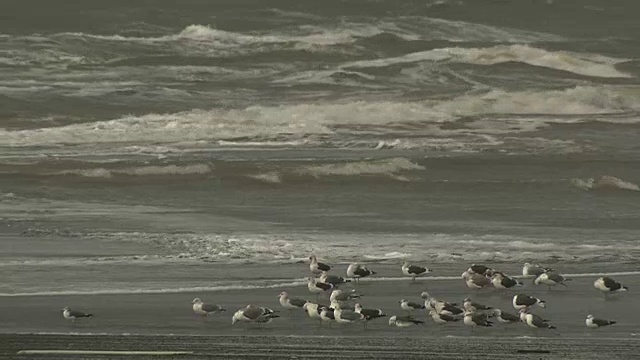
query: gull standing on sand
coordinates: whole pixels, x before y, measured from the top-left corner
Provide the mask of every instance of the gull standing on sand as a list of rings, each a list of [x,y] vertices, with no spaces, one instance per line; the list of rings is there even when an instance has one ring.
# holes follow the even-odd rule
[[[607,277],[599,277],[594,283],[595,288],[606,293],[615,292],[628,291],[628,287],[624,286],[620,283],[611,278]]]
[[[506,312],[504,312],[500,309],[494,309],[493,311],[494,315],[498,320],[499,322],[504,323],[511,323],[520,322],[522,321],[520,317],[516,315]]]
[[[356,292],[356,291],[352,289],[349,291],[337,289],[333,290],[330,296],[330,302],[343,302],[348,301],[354,299],[360,298],[361,295]]]
[[[587,327],[592,328],[597,328],[612,325],[617,323],[616,321],[612,321],[608,320],[594,318],[591,314],[587,316],[585,323]]]
[[[470,311],[465,311],[464,317],[463,321],[465,325],[474,327],[478,326],[487,327],[491,327],[493,322],[488,321],[488,316],[483,313],[477,313]]]
[[[465,311],[476,312],[491,310],[494,308],[492,307],[488,306],[475,302],[474,302],[469,298],[465,298],[463,304]]]
[[[76,319],[81,318],[88,318],[93,317],[93,314],[87,313],[86,313],[79,311],[71,310],[69,306],[65,306],[63,309],[62,314],[65,319],[70,320],[74,323]]]
[[[492,285],[492,283],[490,279],[484,275],[479,274],[469,270],[467,270],[462,274],[462,278],[465,282],[468,288],[475,289],[480,289],[488,287]]]
[[[321,282],[318,282],[315,278],[311,277],[308,278],[307,286],[310,292],[314,294],[316,294],[316,298],[318,298],[320,293],[334,289],[334,285]]]
[[[513,306],[516,310],[527,309],[533,306],[537,305],[543,308],[546,308],[546,301],[530,296],[523,294],[518,294],[513,297],[512,302]]]
[[[319,279],[320,282],[330,284],[334,286],[334,287],[338,285],[346,283],[351,281],[340,276],[334,275],[330,275],[325,271],[323,271],[322,274]]]
[[[463,316],[464,310],[456,306],[457,304],[447,302],[438,300],[430,296],[428,292],[425,291],[421,293],[421,297],[425,300],[425,307],[435,310],[439,314],[444,314],[452,316]]]
[[[321,273],[324,271],[328,271],[332,268],[330,266],[324,263],[320,262],[318,262],[317,258],[314,254],[309,257],[310,263],[309,268],[311,272],[311,273],[316,274],[316,275]]]
[[[501,272],[495,272],[491,280],[494,287],[498,289],[509,289],[515,287],[523,286],[522,282],[521,282]]]
[[[550,268],[546,268],[536,264],[532,264],[527,262],[523,265],[522,274],[523,276],[528,277],[533,277],[535,278],[545,272],[550,272],[554,271],[554,270]]]
[[[222,306],[215,304],[209,304],[205,303],[199,298],[195,298],[192,300],[192,304],[193,312],[197,315],[204,316],[208,316],[208,315],[226,311]]]
[[[354,264],[350,264],[346,271],[347,277],[354,279],[356,282],[361,278],[376,274],[376,272],[369,269],[367,267],[357,263],[352,263]]]
[[[339,306],[334,308],[334,316],[337,323],[344,324],[348,324],[356,322],[364,319],[363,315],[354,311],[343,309]]]
[[[448,314],[440,313],[433,309],[429,310],[429,314],[432,318],[435,323],[439,324],[443,324],[451,322],[455,322],[460,320],[460,318],[452,316]]]
[[[571,280],[557,272],[553,271],[554,272],[545,272],[541,274],[534,280],[534,284],[538,285],[542,284],[547,285],[550,290],[551,286],[560,285],[567,287],[568,286],[564,283]]]
[[[404,327],[409,327],[415,325],[424,324],[424,321],[415,319],[410,316],[397,316],[393,315],[395,316],[390,317],[388,322],[389,326]]]
[[[535,314],[529,313],[524,310],[524,309],[520,311],[525,314],[524,315],[524,322],[530,327],[540,329],[540,328],[555,329],[556,327],[551,325],[545,320],[541,317]]]
[[[263,323],[267,323],[271,322],[273,318],[279,317],[274,310],[267,308],[254,305],[247,305],[246,307],[235,312],[232,318],[232,326],[237,322],[246,322]]]
[[[416,310],[425,309],[427,309],[425,305],[413,302],[410,301],[405,299],[401,299],[399,303],[402,310],[409,312]]]
[[[320,320],[318,321],[322,322],[321,313],[324,308],[327,308],[327,306],[310,302],[306,302],[303,306],[303,309],[311,319]]]
[[[308,301],[303,299],[295,298],[291,298],[287,292],[283,290],[278,296],[280,305],[286,309],[290,310],[299,309],[303,308],[303,307]]]
[[[366,328],[368,321],[378,318],[387,316],[382,310],[378,309],[366,309],[362,308],[361,304],[357,303],[355,305],[354,311],[362,315],[364,321],[364,325]]]
[[[414,282],[416,278],[416,277],[424,275],[431,272],[431,270],[426,267],[419,266],[415,265],[412,265],[408,262],[404,262],[401,269],[404,275],[407,276],[411,277]]]

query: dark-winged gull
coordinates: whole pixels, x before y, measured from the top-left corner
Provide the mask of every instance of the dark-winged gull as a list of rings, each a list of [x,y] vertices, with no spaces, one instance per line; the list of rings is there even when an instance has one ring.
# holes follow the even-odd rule
[[[404,327],[409,327],[415,325],[424,324],[424,321],[415,319],[413,317],[409,316],[399,316],[393,315],[395,316],[390,317],[388,322],[389,326]]]
[[[339,306],[334,309],[334,316],[337,323],[344,324],[348,324],[363,320],[364,316],[361,314],[351,310],[343,309]]]
[[[540,329],[540,328],[555,329],[556,327],[551,325],[545,320],[541,317],[535,314],[525,312],[525,323],[530,327]]]
[[[477,312],[491,310],[494,308],[492,307],[488,306],[475,302],[474,302],[469,298],[465,298],[463,303],[464,311]]]
[[[323,272],[319,279],[320,282],[324,283],[331,284],[334,286],[336,286],[344,283],[351,282],[351,280],[346,279],[340,276],[335,275],[331,275],[326,272]]]
[[[544,308],[546,307],[546,303],[544,300],[523,294],[518,294],[513,297],[512,302],[514,308],[518,310],[523,309],[527,309],[530,307],[537,305]]]
[[[315,278],[311,277],[310,277],[306,279],[308,280],[307,285],[310,292],[316,294],[316,297],[318,297],[320,293],[334,289],[334,285],[321,282],[318,282]]]
[[[628,287],[624,286],[620,283],[611,278],[607,277],[599,277],[594,283],[595,288],[606,293],[611,292],[615,292],[628,291]]]
[[[415,282],[416,277],[424,275],[431,272],[431,270],[426,267],[419,266],[417,265],[413,265],[408,262],[404,262],[401,269],[402,269],[403,275],[411,277]]]
[[[522,282],[519,281],[501,272],[495,272],[491,280],[494,287],[498,289],[510,289],[510,288],[522,286]]]
[[[618,323],[615,321],[613,321],[595,318],[594,318],[592,314],[588,315],[585,322],[587,327],[592,328],[597,328],[612,325]]]
[[[322,309],[327,308],[329,308],[325,305],[323,305],[310,302],[308,302],[303,305],[304,310],[311,319],[322,321],[321,315]]]
[[[494,315],[498,320],[499,322],[504,323],[510,323],[521,322],[521,321],[520,317],[514,314],[502,311],[501,309],[494,309],[493,311]]]
[[[94,316],[92,315],[94,314],[81,312],[82,311],[71,310],[69,306],[65,306],[63,309],[62,314],[65,319],[70,320],[74,323],[76,319],[81,318],[89,318]]]
[[[353,289],[346,291],[348,290],[335,289],[337,290],[333,290],[330,296],[330,301],[333,302],[343,302],[348,301],[354,299],[360,298],[361,295],[358,293]]]
[[[490,275],[493,270],[490,268],[484,265],[476,264],[472,264],[467,271],[477,274],[482,275]]]
[[[304,304],[308,301],[303,299],[297,298],[291,298],[288,293],[289,292],[283,291],[278,296],[280,305],[286,309],[292,310],[296,309],[300,309],[303,308]]]
[[[323,322],[327,322],[330,327],[331,323],[331,322],[335,321],[334,309],[332,308],[325,307],[321,310],[320,315]]]
[[[472,289],[480,289],[488,287],[492,285],[491,279],[485,276],[486,275],[481,275],[471,271],[467,269],[462,275],[462,277],[468,287]]]
[[[423,304],[417,303],[404,299],[401,299],[399,303],[402,310],[407,311],[412,311],[417,310],[424,309],[427,307]]]
[[[438,300],[430,296],[428,292],[421,292],[421,296],[425,301],[425,307],[435,310],[438,314],[444,314],[454,316],[463,316],[464,310],[456,306],[457,304],[447,302]]]
[[[324,271],[328,271],[332,268],[330,266],[324,263],[320,262],[318,262],[317,258],[314,254],[309,257],[310,263],[309,268],[312,273],[315,274],[319,274],[323,272]]]
[[[370,309],[362,308],[361,304],[357,303],[356,302],[354,309],[355,312],[360,314],[363,316],[364,324],[365,328],[367,325],[368,321],[378,318],[385,317],[387,316],[382,310],[378,309]]]
[[[550,272],[554,271],[553,269],[545,267],[536,264],[532,264],[527,262],[523,265],[522,274],[523,276],[528,277],[537,277],[543,273],[546,272]]]
[[[488,321],[488,317],[486,314],[482,313],[469,311],[465,311],[464,316],[464,324],[470,326],[474,327],[479,326],[488,327],[492,326],[492,322]]]
[[[361,278],[376,274],[376,272],[369,269],[367,267],[357,263],[352,263],[354,264],[350,264],[348,268],[346,273],[348,277],[353,279],[357,281]]]
[[[444,324],[446,323],[459,321],[460,319],[459,317],[455,317],[448,314],[440,313],[433,309],[431,309],[429,313],[435,323],[440,324]]]
[[[542,284],[547,285],[550,290],[551,286],[560,285],[567,287],[568,286],[564,283],[571,280],[557,272],[553,271],[554,272],[545,272],[541,274],[534,280],[534,284],[538,285]]]
[[[221,306],[217,304],[211,304],[205,303],[199,298],[194,298],[192,301],[192,306],[193,310],[196,315],[206,316],[217,313],[226,311],[226,309]]]
[[[267,308],[254,305],[247,305],[246,307],[235,312],[232,318],[232,326],[237,322],[247,322],[262,323],[266,323],[270,322],[274,318],[279,317],[274,310]]]

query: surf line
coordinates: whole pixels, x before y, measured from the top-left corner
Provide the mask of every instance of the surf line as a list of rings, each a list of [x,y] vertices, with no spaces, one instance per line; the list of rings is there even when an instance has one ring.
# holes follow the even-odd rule
[[[95,350],[19,350],[16,355],[122,355],[145,356],[165,356],[188,355],[192,355],[193,351],[117,351]]]

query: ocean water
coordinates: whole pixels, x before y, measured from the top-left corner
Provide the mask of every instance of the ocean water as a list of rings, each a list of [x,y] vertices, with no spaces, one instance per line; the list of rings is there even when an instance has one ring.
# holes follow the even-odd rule
[[[273,264],[301,262],[313,253],[329,263],[365,262],[395,264],[407,259],[427,264],[510,263],[584,264],[587,273],[591,263],[633,264],[640,255],[640,59],[640,4],[631,0],[496,1],[444,0],[410,1],[203,1],[199,0],[142,2],[25,0],[0,2],[0,205],[2,294],[128,292],[237,285],[250,279],[264,286],[296,283],[297,275],[260,277],[254,273],[198,284],[206,275],[192,276],[191,269],[207,269],[208,264]]]

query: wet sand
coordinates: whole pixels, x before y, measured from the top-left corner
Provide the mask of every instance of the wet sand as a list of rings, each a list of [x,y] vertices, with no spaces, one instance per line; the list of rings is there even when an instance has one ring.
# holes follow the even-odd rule
[[[534,311],[550,321],[558,330],[535,330],[521,324],[497,324],[493,327],[472,330],[461,322],[437,326],[423,311],[415,312],[416,317],[427,321],[423,326],[401,329],[388,326],[386,319],[373,320],[365,331],[360,324],[323,326],[308,318],[304,312],[282,310],[276,297],[281,290],[288,290],[292,296],[315,300],[304,286],[277,287],[261,289],[145,294],[115,294],[0,297],[3,320],[0,327],[3,356],[20,349],[121,349],[131,350],[152,349],[187,350],[202,354],[217,354],[222,357],[259,358],[266,354],[273,357],[304,356],[309,346],[331,357],[366,357],[391,358],[396,355],[406,358],[419,358],[427,351],[451,358],[475,358],[476,346],[495,355],[483,358],[514,357],[517,349],[544,350],[553,352],[539,356],[584,358],[588,356],[613,358],[640,345],[640,314],[634,311],[637,298],[632,289],[640,288],[638,276],[614,276],[633,291],[605,298],[592,284],[597,275],[576,276],[567,287],[548,288],[532,285],[529,279],[520,291],[547,300],[548,308]],[[512,291],[474,291],[466,288],[460,279],[424,280],[363,281],[354,286],[364,295],[360,302],[366,307],[382,308],[389,315],[402,313],[397,302],[402,298],[420,302],[420,292],[427,290],[438,298],[459,303],[467,296],[487,305],[516,313],[511,304]],[[231,325],[232,312],[250,303],[281,310],[281,317],[266,325],[244,324]],[[229,311],[205,319],[194,316],[191,310],[191,301],[195,296],[224,305]],[[94,313],[96,317],[71,323],[61,317],[61,308],[67,305]],[[586,328],[584,322],[587,314],[618,321],[614,326],[595,330]],[[246,341],[253,343],[251,351],[236,345]],[[289,273],[301,265],[289,265],[280,272]],[[327,303],[328,293],[319,302]],[[380,348],[395,349],[391,354]],[[451,276],[457,268],[447,270]],[[387,268],[380,264],[383,274]],[[66,334],[85,335],[70,337]]]

